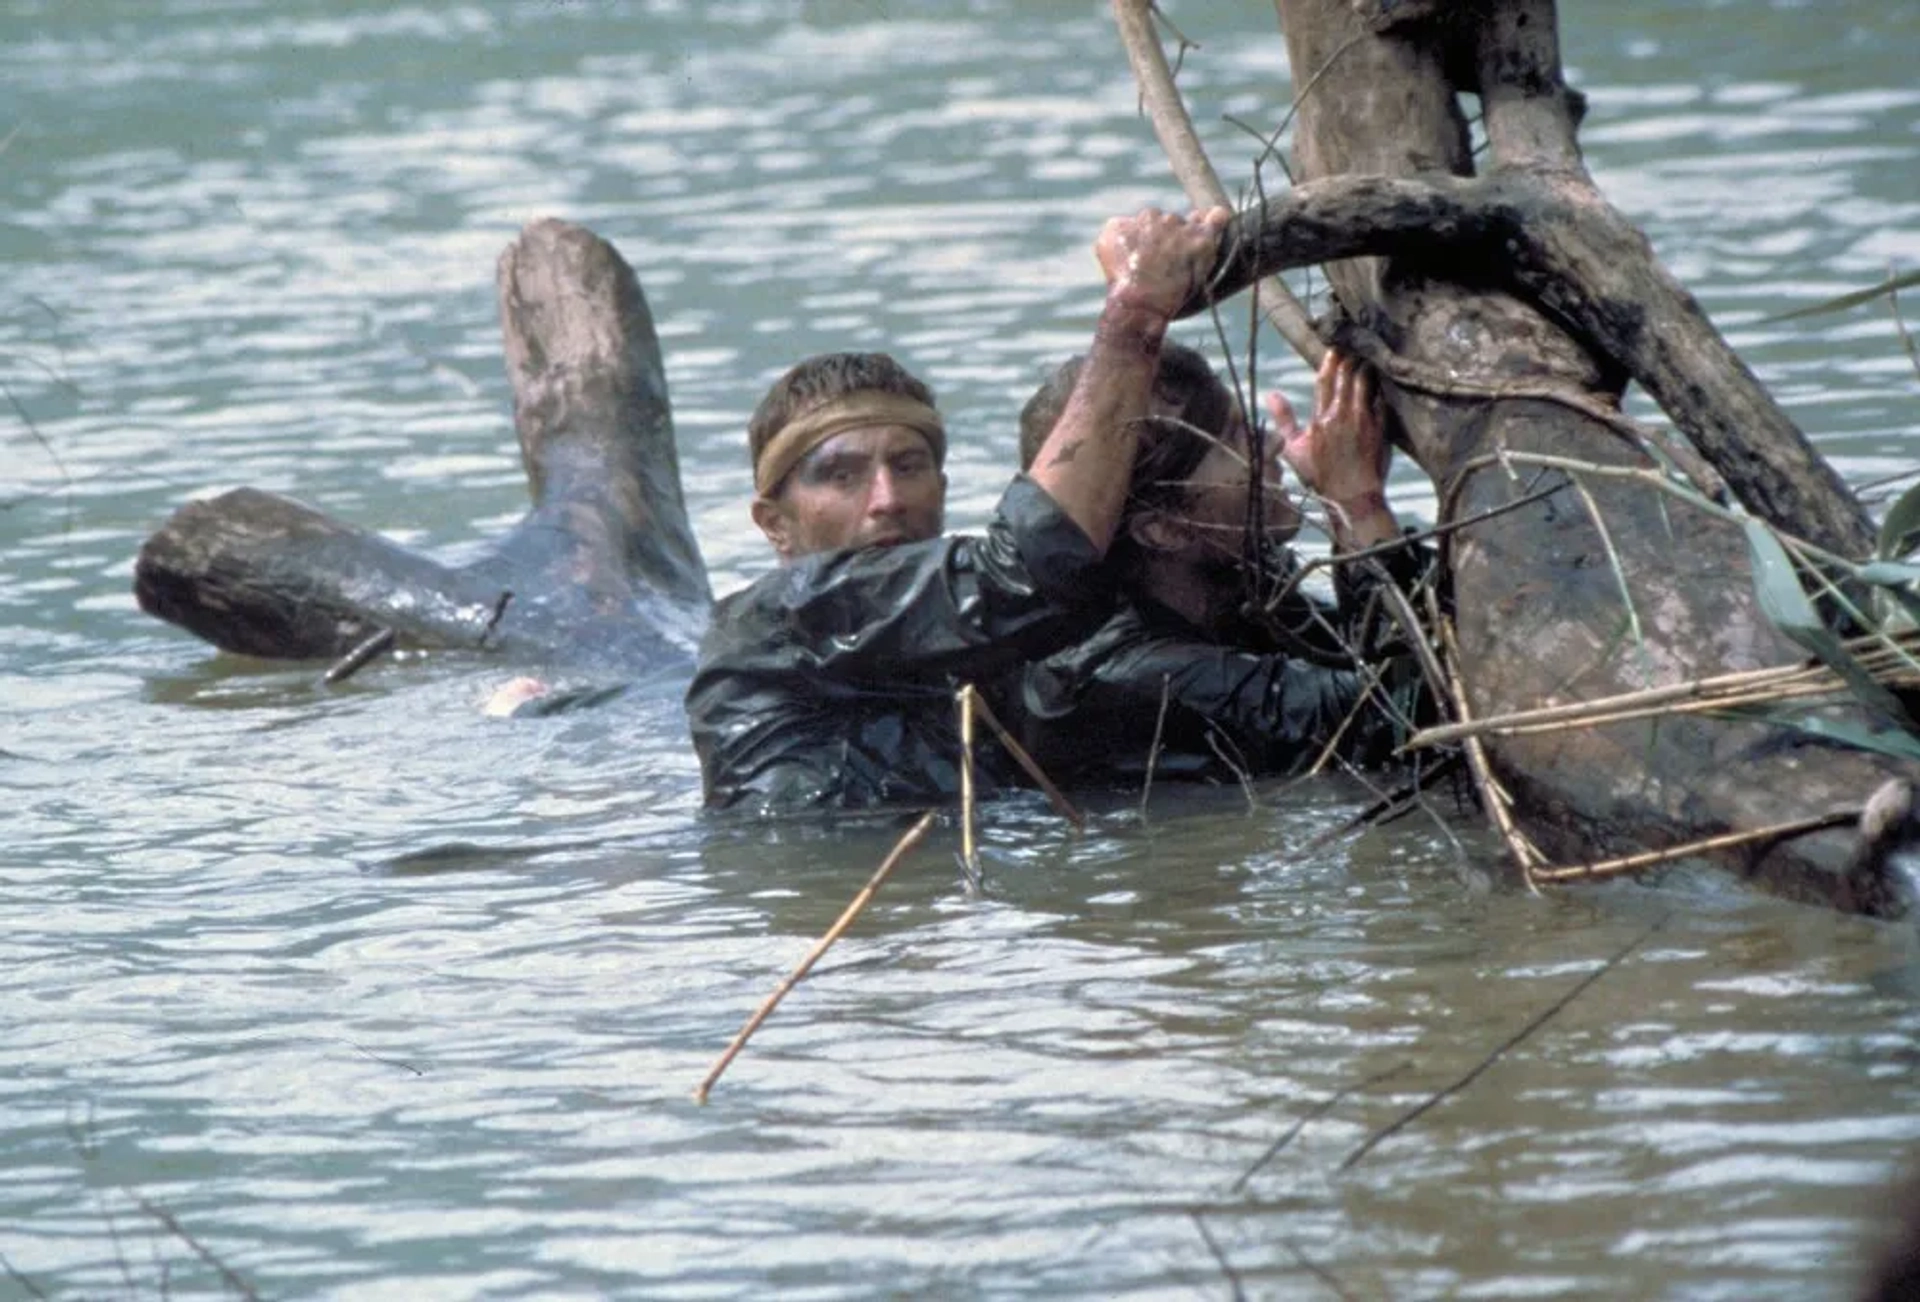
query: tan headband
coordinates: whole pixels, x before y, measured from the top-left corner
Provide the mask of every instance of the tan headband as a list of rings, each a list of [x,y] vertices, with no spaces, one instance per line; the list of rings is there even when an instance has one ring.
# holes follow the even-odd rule
[[[921,434],[931,447],[936,461],[943,464],[947,440],[940,416],[932,407],[906,396],[864,390],[816,407],[782,427],[764,446],[755,465],[755,492],[768,497],[806,455],[830,438],[850,430],[886,426],[905,426]]]

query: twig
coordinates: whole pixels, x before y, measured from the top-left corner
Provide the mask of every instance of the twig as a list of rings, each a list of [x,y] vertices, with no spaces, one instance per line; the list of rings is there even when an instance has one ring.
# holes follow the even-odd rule
[[[1150,748],[1140,804],[1140,817],[1144,822],[1158,759],[1161,752],[1164,726],[1170,703],[1170,673],[1163,673],[1162,687],[1154,731]]]
[[[1456,742],[1471,734],[1528,730],[1543,724],[1583,723],[1595,716],[1608,717],[1645,709],[1703,701],[1712,709],[1759,694],[1838,691],[1844,682],[1831,670],[1810,660],[1765,669],[1740,671],[1562,705],[1541,707],[1483,718],[1469,723],[1451,723],[1423,729],[1408,739],[1402,750]],[[1878,640],[1854,638],[1842,644],[1850,652],[1868,651],[1859,657],[1871,673],[1888,667],[1882,659],[1871,655],[1871,646]],[[1901,635],[1903,641],[1920,640],[1920,631]]]
[[[1355,1092],[1378,1084],[1406,1070],[1411,1066],[1411,1062],[1403,1062],[1393,1067],[1369,1076],[1353,1084],[1342,1088],[1304,1113],[1264,1151],[1231,1186],[1230,1193],[1242,1193],[1253,1177],[1292,1142],[1307,1124],[1323,1116]]]
[[[1350,1299],[1352,1296],[1329,1270],[1310,1260],[1292,1238],[1285,1238],[1281,1241],[1299,1265],[1328,1288],[1338,1297],[1344,1300]]]
[[[932,825],[936,811],[928,810],[904,833],[866,884],[800,963],[761,1004],[715,1063],[694,1093],[695,1102],[705,1105],[712,1087],[758,1028],[836,940],[850,927],[904,857],[922,840]]]
[[[181,1240],[198,1256],[217,1271],[226,1284],[243,1298],[258,1302],[259,1295],[245,1279],[223,1262],[195,1237],[167,1210],[136,1194],[132,1194],[134,1201],[142,1210],[162,1223],[172,1233]]]
[[[1510,469],[1514,463],[1594,476],[1640,482],[1692,505],[1712,515],[1744,527],[1750,516],[1743,511],[1716,502],[1655,469],[1604,464],[1548,454],[1502,449],[1497,453],[1473,458],[1463,464],[1442,493],[1440,516],[1446,518],[1471,474],[1499,463]],[[1785,546],[1804,551],[1806,556],[1850,574],[1858,570],[1858,563],[1766,524]]]
[[[1343,1172],[1352,1168],[1378,1145],[1402,1130],[1441,1102],[1466,1088],[1503,1056],[1532,1035],[1602,977],[1612,970],[1664,926],[1671,914],[1664,914],[1625,946],[1501,1044],[1469,1071],[1454,1082],[1426,1099],[1368,1138],[1342,1161],[1337,1170]]]
[[[973,730],[975,691],[971,683],[961,685],[956,695],[960,729],[960,785],[962,842],[961,862],[971,888],[977,892],[982,885],[975,838],[975,783]]]
[[[322,683],[331,686],[345,681],[378,656],[392,647],[396,637],[395,630],[390,627],[381,627],[357,644],[335,663],[323,674]]]
[[[1859,807],[1744,831],[1724,833],[1661,849],[1575,866],[1535,868],[1535,880],[1551,882],[1599,880],[1624,875],[1661,864],[1710,852],[1773,840],[1784,840],[1813,832],[1857,822],[1862,812]]]
[[[1658,428],[1640,423],[1594,395],[1569,385],[1546,381],[1482,381],[1462,379],[1393,352],[1374,332],[1350,324],[1339,331],[1337,345],[1369,364],[1398,387],[1431,396],[1485,401],[1537,401],[1562,406],[1602,425],[1652,461],[1670,464],[1704,496],[1723,505],[1732,499],[1724,478],[1690,445]]]
[[[31,1279],[20,1272],[3,1253],[0,1253],[0,1267],[4,1267],[6,1274],[35,1299],[48,1299],[49,1295],[37,1286]]]
[[[1506,794],[1496,781],[1482,739],[1475,736],[1464,739],[1464,748],[1472,775],[1487,813],[1501,836],[1522,876],[1523,882],[1530,893],[1539,894],[1531,876],[1536,854],[1514,824],[1506,802]],[[1437,624],[1446,654],[1445,670],[1448,692],[1457,719],[1465,724],[1473,719],[1459,670],[1459,656],[1450,625],[1437,609],[1437,601],[1429,591],[1430,614]]]
[[[1085,816],[1048,776],[1025,748],[1018,742],[998,719],[984,697],[976,691],[972,698],[973,708],[1015,760],[1046,796],[1055,812],[1070,823],[1076,831],[1085,831]]]
[[[1240,755],[1240,763],[1228,756],[1221,746],[1217,729],[1209,728],[1204,735],[1210,749],[1230,770],[1238,780],[1247,803],[1249,815],[1257,812],[1258,805],[1251,783],[1250,773],[1244,763],[1244,755]]]
[[[485,650],[489,638],[500,622],[509,603],[515,595],[511,589],[503,589],[492,609],[488,621],[480,633],[477,644],[478,649]]]
[[[1391,822],[1420,802],[1419,798],[1424,789],[1456,770],[1462,761],[1458,755],[1448,755],[1437,763],[1420,771],[1411,782],[1385,795],[1342,823],[1317,835],[1293,853],[1294,857],[1304,857],[1315,853],[1339,838],[1367,826]]]
[[[1113,10],[1150,122],[1186,195],[1195,206],[1233,206],[1195,131],[1152,24],[1153,6],[1149,0],[1113,0]],[[1260,280],[1255,291],[1270,323],[1309,365],[1317,368],[1326,351],[1303,307],[1277,275]]]
[[[1622,598],[1629,629],[1637,649],[1645,652],[1645,639],[1624,568],[1597,502],[1585,485],[1574,476],[1570,476],[1575,490],[1584,505],[1597,532]]]
[[[1391,540],[1353,551],[1312,557],[1304,560],[1268,604],[1270,609],[1289,597],[1313,571],[1393,553],[1419,542],[1437,540],[1482,522],[1511,512],[1564,491],[1570,484],[1562,481],[1528,493],[1521,497],[1466,517],[1420,530],[1412,530]]]
[[[1201,1213],[1197,1211],[1189,1211],[1189,1216],[1228,1283],[1231,1297],[1237,1302],[1244,1302],[1246,1295],[1242,1281],[1206,1224]]]

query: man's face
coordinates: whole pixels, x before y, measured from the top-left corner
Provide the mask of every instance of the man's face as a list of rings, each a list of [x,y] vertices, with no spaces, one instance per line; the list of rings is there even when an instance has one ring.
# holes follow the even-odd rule
[[[844,431],[814,448],[794,468],[772,498],[755,498],[752,516],[784,561],[818,552],[921,541],[937,537],[942,530],[946,478],[937,467],[931,447],[920,432],[904,426],[880,426]]]
[[[1201,554],[1237,565],[1245,550],[1248,499],[1253,465],[1248,452],[1254,439],[1236,407],[1226,430],[1196,468],[1186,488],[1176,517],[1188,528],[1192,546]],[[1271,542],[1287,542],[1299,531],[1301,519],[1298,508],[1284,488],[1277,440],[1265,438],[1256,454],[1261,457],[1265,534]]]

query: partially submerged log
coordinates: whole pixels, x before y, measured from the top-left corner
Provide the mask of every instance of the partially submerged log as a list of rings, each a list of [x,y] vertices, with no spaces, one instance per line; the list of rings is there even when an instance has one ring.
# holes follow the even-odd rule
[[[488,651],[527,660],[632,672],[691,655],[711,599],[706,575],[683,501],[664,370],[651,316],[635,274],[607,242],[578,226],[549,219],[531,224],[499,259],[498,283],[517,434],[535,505],[528,515],[480,560],[454,568],[284,497],[245,487],[185,506],[145,543],[136,564],[135,591],[141,607],[226,650],[260,657],[302,659],[339,657],[380,629],[392,629],[399,648]]]
[[[1864,556],[1873,539],[1867,514],[1653,255],[1647,242],[1591,185],[1574,140],[1582,101],[1562,81],[1552,0],[1492,0],[1464,7],[1373,0],[1277,0],[1300,98],[1294,147],[1297,188],[1238,217],[1209,299],[1286,268],[1324,263],[1343,315],[1338,339],[1379,366],[1401,444],[1439,486],[1444,523],[1467,518],[1559,480],[1565,491],[1462,529],[1449,542],[1460,668],[1473,714],[1484,716],[1804,659],[1760,610],[1742,527],[1611,474],[1544,469],[1529,457],[1651,470],[1658,464],[1615,405],[1625,379],[1638,380],[1694,445],[1675,458],[1711,499],[1728,490],[1755,515],[1838,556]],[[1488,748],[1522,831],[1549,856],[1577,862],[1860,808],[1872,793],[1920,778],[1920,766],[1763,724],[1685,716],[1496,739]],[[1841,829],[1763,841],[1716,856],[1736,873],[1789,897],[1877,915],[1903,911],[1907,892],[1883,870],[1898,837]],[[1476,176],[1461,98],[1479,97],[1489,164]]]

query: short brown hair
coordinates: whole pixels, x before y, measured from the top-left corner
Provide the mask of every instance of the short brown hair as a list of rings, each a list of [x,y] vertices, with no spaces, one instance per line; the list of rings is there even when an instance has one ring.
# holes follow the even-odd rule
[[[937,406],[931,389],[888,354],[840,352],[811,356],[794,365],[773,383],[750,417],[747,428],[751,460],[755,468],[772,437],[793,420],[824,403],[861,391],[900,395],[933,407]],[[944,448],[936,448],[936,462],[941,461]]]
[[[1205,457],[1213,442],[1193,430],[1217,437],[1225,435],[1236,401],[1203,355],[1191,347],[1168,340],[1163,346],[1153,393],[1179,414],[1175,420],[1150,420],[1141,431],[1128,491],[1127,512],[1146,507],[1175,505],[1182,499],[1182,486]],[[1025,404],[1020,417],[1022,469],[1028,469],[1063,412],[1087,359],[1081,354],[1060,365]]]

